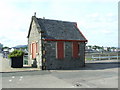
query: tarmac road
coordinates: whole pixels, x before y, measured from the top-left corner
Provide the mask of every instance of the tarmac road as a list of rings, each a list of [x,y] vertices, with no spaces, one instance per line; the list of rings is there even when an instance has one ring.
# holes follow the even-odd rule
[[[117,60],[104,60],[102,61],[94,61],[87,63],[86,62],[86,67],[79,70],[63,70],[39,71],[34,71],[20,72],[16,72],[2,73],[2,87],[5,88],[118,88],[118,64]]]

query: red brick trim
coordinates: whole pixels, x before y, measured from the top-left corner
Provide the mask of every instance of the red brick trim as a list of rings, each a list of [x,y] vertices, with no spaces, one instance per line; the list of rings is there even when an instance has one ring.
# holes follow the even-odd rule
[[[75,42],[87,42],[87,40],[69,40],[57,39],[43,39],[46,41],[62,41]]]
[[[79,31],[82,36],[88,41],[85,37],[80,30],[77,25],[77,24],[76,22],[75,26]]]

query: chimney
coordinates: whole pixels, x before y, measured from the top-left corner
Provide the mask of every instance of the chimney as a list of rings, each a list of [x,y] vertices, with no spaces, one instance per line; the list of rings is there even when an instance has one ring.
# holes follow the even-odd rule
[[[36,12],[34,12],[34,16],[36,17]]]
[[[42,18],[45,19],[45,17]]]

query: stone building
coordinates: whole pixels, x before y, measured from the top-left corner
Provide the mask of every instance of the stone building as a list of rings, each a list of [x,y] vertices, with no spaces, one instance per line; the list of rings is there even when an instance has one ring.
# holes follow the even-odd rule
[[[32,17],[29,29],[28,36],[27,35],[28,39],[28,63],[34,67],[40,67],[40,69],[45,70],[54,70],[59,69],[76,69],[85,66],[85,46],[87,41],[86,39],[79,29],[78,30],[77,24],[76,22],[72,22],[56,20],[52,20],[43,18],[44,19],[35,17],[37,16],[32,16]]]

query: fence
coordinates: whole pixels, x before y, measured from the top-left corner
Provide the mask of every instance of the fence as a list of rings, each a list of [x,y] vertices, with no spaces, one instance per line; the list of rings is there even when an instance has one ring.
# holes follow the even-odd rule
[[[115,59],[119,59],[120,57],[118,54],[119,53],[90,53],[92,54],[88,54],[86,55],[87,59],[88,57],[92,59],[90,60],[104,60],[104,59],[108,60]]]

